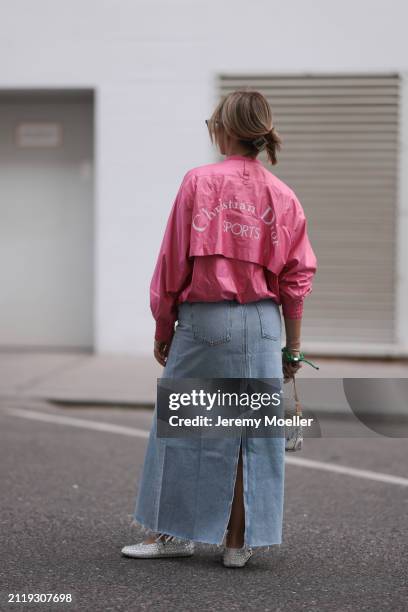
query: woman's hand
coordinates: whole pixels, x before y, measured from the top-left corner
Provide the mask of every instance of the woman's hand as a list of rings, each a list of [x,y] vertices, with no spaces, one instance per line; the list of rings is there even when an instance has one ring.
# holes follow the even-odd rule
[[[292,379],[302,366],[302,362],[288,362],[282,357],[282,364],[284,380],[284,383],[287,383],[291,379]],[[300,350],[296,349],[289,349],[291,354],[294,356],[300,356]]]
[[[169,351],[171,344],[171,339],[169,342],[165,342],[156,340],[154,340],[154,356],[158,363],[164,367],[166,363]]]

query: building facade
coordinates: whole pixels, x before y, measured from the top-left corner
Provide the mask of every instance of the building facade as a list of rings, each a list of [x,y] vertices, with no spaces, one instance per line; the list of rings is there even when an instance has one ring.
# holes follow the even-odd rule
[[[40,0],[29,8],[19,1],[3,0],[0,30],[0,349],[91,350],[98,353],[151,354],[154,326],[149,307],[149,284],[167,218],[183,175],[190,168],[220,159],[210,142],[204,121],[222,94],[242,86],[253,86],[269,96],[275,125],[284,142],[277,167],[268,167],[295,190],[308,215],[310,236],[320,264],[313,291],[305,304],[304,346],[307,351],[340,355],[408,355],[408,275],[406,270],[408,226],[408,52],[404,28],[408,15],[406,3],[366,2],[325,3],[233,2],[138,1],[58,3]]]

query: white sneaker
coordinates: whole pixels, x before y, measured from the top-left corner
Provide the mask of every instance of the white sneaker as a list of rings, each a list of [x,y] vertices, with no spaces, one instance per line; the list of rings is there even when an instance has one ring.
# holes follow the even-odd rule
[[[247,562],[253,554],[253,550],[249,547],[245,546],[241,548],[231,548],[225,547],[222,560],[225,567],[244,567]]]
[[[124,556],[135,558],[152,558],[175,557],[185,557],[193,555],[194,551],[194,542],[188,541],[178,541],[173,539],[169,539],[165,541],[159,540],[150,544],[146,544],[142,542],[134,545],[125,546],[121,551]]]

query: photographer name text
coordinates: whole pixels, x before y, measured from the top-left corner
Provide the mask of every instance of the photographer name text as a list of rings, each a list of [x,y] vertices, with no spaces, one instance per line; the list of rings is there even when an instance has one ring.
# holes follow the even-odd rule
[[[286,418],[274,416],[264,416],[263,418],[253,417],[247,417],[227,418],[219,416],[216,420],[211,417],[199,415],[191,418],[181,417],[175,415],[169,416],[169,425],[173,427],[252,427],[257,429],[261,426],[270,427],[295,426],[310,427],[314,419],[303,417],[296,415]]]

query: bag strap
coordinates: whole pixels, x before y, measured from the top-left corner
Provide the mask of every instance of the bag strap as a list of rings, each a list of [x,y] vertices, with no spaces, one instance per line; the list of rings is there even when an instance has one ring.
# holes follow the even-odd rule
[[[293,383],[293,394],[295,402],[295,410],[297,415],[301,415],[302,413],[302,409],[301,405],[297,391],[296,385],[295,376],[292,377]]]

